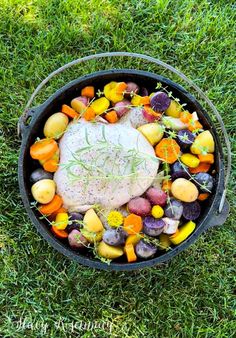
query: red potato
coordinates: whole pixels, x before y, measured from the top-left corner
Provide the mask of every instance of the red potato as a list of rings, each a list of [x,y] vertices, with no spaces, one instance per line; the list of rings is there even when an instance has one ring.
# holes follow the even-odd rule
[[[68,241],[71,248],[75,250],[78,249],[83,249],[88,245],[88,241],[87,240],[82,234],[79,230],[74,229],[74,230],[71,231],[68,236]]]
[[[129,209],[130,213],[133,213],[139,216],[145,216],[149,214],[151,210],[151,206],[150,202],[146,199],[141,197],[137,197],[132,199],[131,199],[128,204],[128,211]]]
[[[127,100],[123,100],[119,102],[118,102],[114,105],[114,109],[116,112],[119,118],[123,116],[123,115],[127,113],[130,108],[131,102]]]
[[[166,203],[167,199],[167,195],[163,190],[152,187],[146,191],[146,195],[148,199],[151,203],[155,205],[164,206]]]
[[[89,98],[84,96],[80,96],[75,99],[81,102],[86,106],[89,104]]]
[[[133,93],[138,94],[139,90],[139,87],[136,83],[132,82],[127,82],[127,87],[125,91],[127,95],[128,94]]]

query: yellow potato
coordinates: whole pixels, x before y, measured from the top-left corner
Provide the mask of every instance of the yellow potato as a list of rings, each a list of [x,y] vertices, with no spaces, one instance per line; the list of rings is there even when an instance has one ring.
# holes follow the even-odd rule
[[[119,257],[123,255],[123,249],[120,247],[114,247],[109,245],[102,241],[98,244],[98,254],[102,257],[109,259],[114,259]]]
[[[99,115],[105,112],[108,108],[110,104],[109,100],[105,97],[100,97],[102,98],[97,99],[91,103],[91,107],[94,111],[97,114],[95,115]]]
[[[175,198],[176,198],[184,202],[192,202],[196,200],[198,196],[199,193],[197,187],[191,182],[184,178],[178,178],[172,183],[171,188],[171,192]]]
[[[57,229],[60,230],[64,230],[67,226],[69,222],[69,217],[67,213],[66,212],[64,213],[59,213],[56,215],[55,224],[53,225],[57,226]]]
[[[117,83],[118,82],[113,81],[104,86],[104,90],[103,90],[105,97],[109,100],[111,100],[111,90],[115,88]]]
[[[206,130],[198,135],[195,139],[190,149],[193,154],[196,154],[213,153],[215,149],[215,145],[213,137],[209,130]]]
[[[199,165],[200,161],[196,156],[189,153],[187,153],[183,154],[180,158],[181,162],[185,164],[187,166],[191,168],[195,168]]]
[[[33,196],[36,201],[42,204],[46,204],[50,202],[54,198],[56,187],[55,183],[53,180],[49,179],[43,179],[39,181],[38,181],[32,185],[31,190]]]
[[[164,132],[162,126],[157,123],[147,123],[149,124],[145,124],[137,128],[137,130],[143,134],[146,138],[153,146],[159,142],[162,138],[164,134]]]
[[[85,213],[83,221],[84,223],[84,227],[87,231],[94,232],[99,232],[103,230],[105,230],[104,229],[103,225],[101,221],[94,210],[92,209],[90,209]]]
[[[58,139],[62,136],[66,129],[69,122],[69,121],[68,117],[64,114],[60,112],[53,114],[47,119],[47,120],[44,126],[44,130],[43,130],[45,137],[50,138]]]
[[[170,106],[166,109],[165,114],[168,116],[170,116],[174,118],[179,118],[180,116],[181,109],[181,105],[177,102],[175,100],[171,100]]]

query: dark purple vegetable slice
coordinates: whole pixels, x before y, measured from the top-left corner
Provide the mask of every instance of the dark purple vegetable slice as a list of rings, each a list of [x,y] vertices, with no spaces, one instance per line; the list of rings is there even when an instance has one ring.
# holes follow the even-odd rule
[[[159,219],[155,219],[155,218],[151,216],[148,216],[144,218],[143,223],[143,232],[148,235],[153,237],[158,236],[161,232],[162,234],[163,228],[164,230],[165,223],[163,220]]]
[[[73,230],[75,229],[78,230],[82,228],[83,224],[82,225],[83,217],[85,217],[81,214],[77,212],[72,212],[70,213],[69,214],[69,219],[70,223],[68,225],[66,229],[69,233]]]
[[[183,213],[183,204],[182,202],[177,200],[174,198],[170,198],[170,200],[167,204],[167,205],[164,210],[165,212],[166,217],[173,219],[178,220],[180,219]]]
[[[201,192],[211,192],[213,188],[214,183],[214,179],[213,178],[210,174],[206,173],[199,173],[194,176],[194,182],[198,188]]]
[[[189,169],[183,164],[181,162],[177,161],[171,166],[171,179],[174,180],[178,178],[184,178],[189,179],[190,177]]]
[[[135,247],[135,250],[136,254],[139,258],[146,259],[147,259],[153,256],[157,251],[157,247],[144,241],[145,240],[140,240]]]
[[[169,106],[171,102],[171,100],[166,93],[162,92],[156,92],[151,98],[150,103],[153,110],[157,112],[162,112],[166,110]]]
[[[194,134],[188,130],[180,130],[177,135],[177,136],[176,140],[182,149],[185,150],[189,149],[189,148],[192,144],[195,138]]]
[[[124,244],[124,237],[121,232],[116,229],[109,229],[111,230],[106,230],[103,235],[103,241],[107,244],[113,246],[118,246]]]
[[[198,201],[194,201],[194,202],[187,203],[183,203],[183,217],[187,220],[195,220],[200,216],[201,212],[201,207]]]
[[[31,173],[30,178],[30,182],[35,183],[38,181],[42,180],[43,179],[51,179],[52,181],[53,177],[53,174],[44,170],[45,169],[39,168],[35,170]]]
[[[149,96],[148,91],[146,87],[141,87],[139,95],[142,96],[148,96],[148,94]]]

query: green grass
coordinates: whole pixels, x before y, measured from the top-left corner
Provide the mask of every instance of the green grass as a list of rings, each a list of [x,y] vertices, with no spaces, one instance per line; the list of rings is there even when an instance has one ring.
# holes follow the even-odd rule
[[[209,230],[190,248],[168,263],[154,268],[130,273],[114,273],[92,270],[69,261],[44,242],[28,219],[21,202],[17,181],[17,162],[20,143],[16,135],[16,124],[32,91],[47,74],[60,66],[81,56],[103,51],[128,51],[144,53],[160,58],[181,70],[201,87],[208,95],[222,114],[235,153],[235,139],[236,117],[233,111],[235,86],[233,64],[235,57],[233,34],[235,19],[233,1],[179,0],[174,1],[120,0],[59,1],[33,0],[0,0],[1,19],[0,24],[0,155],[0,180],[1,184],[0,211],[1,276],[0,281],[0,337],[75,337],[70,326],[83,320],[88,325],[89,321],[112,323],[111,334],[106,327],[94,330],[78,329],[78,337],[156,337],[161,338],[184,337],[230,338],[235,334],[233,280],[235,271],[233,258],[235,229],[235,207],[233,203],[235,186],[232,182],[228,188],[228,198],[231,203],[231,216],[223,226]],[[69,80],[91,71],[121,65],[123,60],[115,62],[106,60],[99,63],[91,62],[88,66],[77,67],[52,81],[37,102],[41,102],[54,91]],[[31,329],[16,327],[20,320],[35,325]],[[147,64],[135,62],[127,65],[147,69]],[[59,330],[54,324],[61,319]],[[63,331],[62,322],[68,325]],[[233,169],[234,175],[236,170],[234,160]]]

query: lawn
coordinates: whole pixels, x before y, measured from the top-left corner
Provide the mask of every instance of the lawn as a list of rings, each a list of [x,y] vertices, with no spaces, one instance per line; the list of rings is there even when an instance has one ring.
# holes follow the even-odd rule
[[[134,272],[113,273],[89,269],[68,260],[45,243],[30,222],[22,205],[17,182],[17,161],[20,142],[16,134],[17,122],[32,91],[51,71],[76,58],[94,53],[109,51],[131,51],[157,57],[181,70],[207,93],[221,113],[235,152],[236,115],[233,111],[235,86],[233,64],[235,57],[233,36],[235,32],[235,8],[232,1],[214,0],[159,0],[155,1],[141,0],[91,0],[87,1],[65,0],[0,0],[1,19],[0,24],[0,177],[1,184],[0,207],[0,245],[1,249],[0,304],[0,336],[12,338],[25,337],[138,337],[158,338],[187,337],[228,338],[234,336],[236,328],[233,287],[235,268],[233,259],[235,232],[235,207],[233,203],[235,188],[232,177],[228,190],[228,199],[231,205],[231,216],[224,225],[207,231],[194,245],[167,263],[157,267]],[[41,102],[62,85],[84,73],[114,66],[109,60],[75,68],[54,80],[35,103]],[[131,62],[127,65],[134,68],[137,63]],[[233,174],[236,169],[234,161]],[[91,329],[92,324],[98,328]]]

